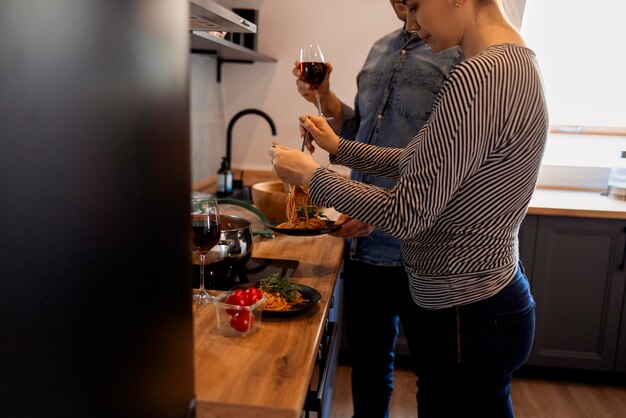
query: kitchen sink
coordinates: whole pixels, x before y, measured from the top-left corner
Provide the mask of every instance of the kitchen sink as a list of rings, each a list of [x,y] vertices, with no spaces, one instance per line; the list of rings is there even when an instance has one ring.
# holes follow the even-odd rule
[[[249,186],[244,186],[244,187],[236,189],[233,190],[233,192],[228,198],[240,200],[244,201],[248,203],[252,203],[251,190]]]

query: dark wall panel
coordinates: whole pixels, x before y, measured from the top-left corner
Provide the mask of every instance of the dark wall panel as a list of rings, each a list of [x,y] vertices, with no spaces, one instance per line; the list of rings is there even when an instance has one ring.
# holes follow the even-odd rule
[[[190,182],[187,0],[70,1],[4,0],[0,6],[0,242],[0,416],[182,416],[193,393],[192,321],[190,304],[188,214]]]

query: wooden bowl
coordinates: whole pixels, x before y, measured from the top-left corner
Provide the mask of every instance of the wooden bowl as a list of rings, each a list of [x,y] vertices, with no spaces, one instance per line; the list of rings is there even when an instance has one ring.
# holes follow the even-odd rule
[[[253,204],[271,221],[285,220],[287,218],[286,213],[286,202],[288,194],[282,181],[269,181],[254,184],[251,188],[251,193]]]

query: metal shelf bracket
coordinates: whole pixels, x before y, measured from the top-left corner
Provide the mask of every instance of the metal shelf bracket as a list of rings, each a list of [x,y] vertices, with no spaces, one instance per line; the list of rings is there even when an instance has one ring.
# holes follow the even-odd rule
[[[217,82],[220,84],[222,76],[222,64],[227,63],[249,64],[253,64],[255,61],[249,60],[223,59],[217,51],[212,51],[192,49],[191,52],[192,54],[213,55],[217,56]]]

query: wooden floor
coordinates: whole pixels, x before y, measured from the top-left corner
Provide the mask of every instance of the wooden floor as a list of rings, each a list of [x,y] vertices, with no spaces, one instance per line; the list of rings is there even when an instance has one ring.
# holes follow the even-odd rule
[[[626,418],[626,385],[614,384],[579,383],[570,381],[529,378],[514,378],[511,390],[516,418]],[[390,411],[390,418],[417,418],[415,394],[415,378],[410,371],[400,369],[395,372],[395,389],[392,397]],[[331,411],[331,418],[352,418],[350,379],[350,366],[340,364],[337,374]]]

